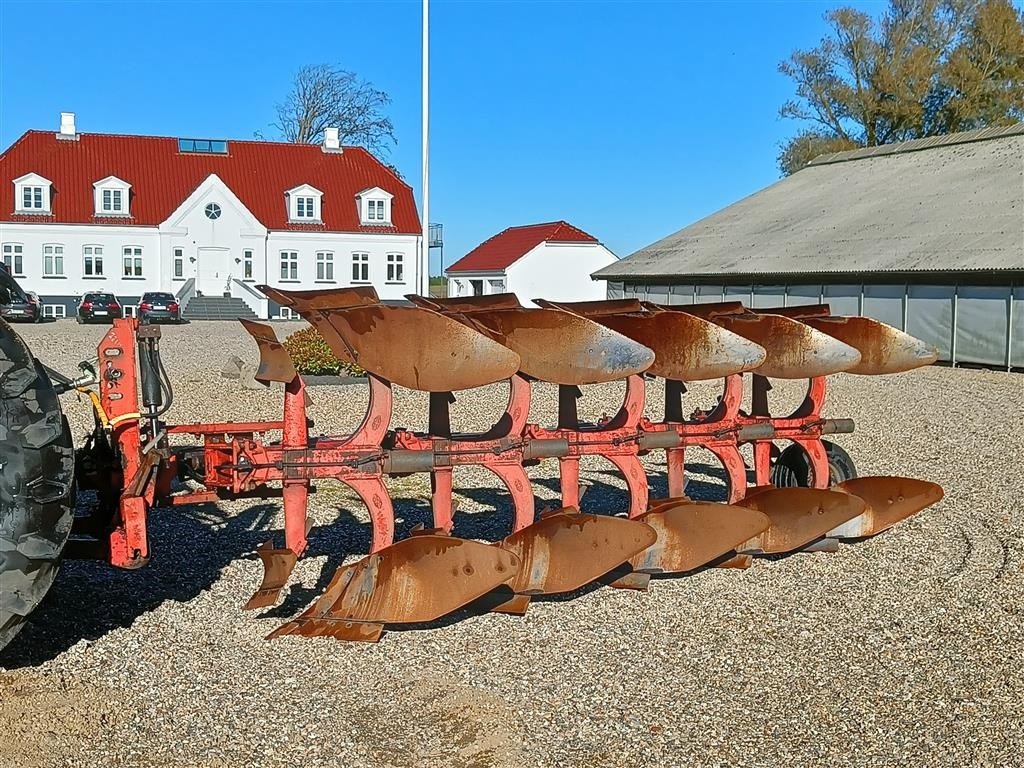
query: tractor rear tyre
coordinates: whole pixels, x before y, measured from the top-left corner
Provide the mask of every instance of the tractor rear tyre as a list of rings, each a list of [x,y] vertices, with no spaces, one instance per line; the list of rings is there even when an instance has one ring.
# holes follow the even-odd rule
[[[791,487],[795,486],[808,487],[812,484],[812,469],[806,453],[799,445],[794,443],[783,450],[772,467],[770,477],[773,485],[781,487]],[[828,458],[829,470],[829,486],[857,477],[857,470],[851,457],[844,449],[828,440],[822,440]]]
[[[42,367],[10,325],[0,319],[0,650],[15,637],[27,618],[39,605],[55,578],[61,554],[71,531],[73,516],[74,453],[72,436],[52,383]]]

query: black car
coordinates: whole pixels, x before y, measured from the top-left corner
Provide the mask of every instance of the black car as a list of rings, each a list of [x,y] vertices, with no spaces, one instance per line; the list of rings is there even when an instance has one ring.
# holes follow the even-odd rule
[[[76,315],[77,323],[96,322],[110,322],[123,316],[123,310],[115,295],[108,292],[90,292],[83,295],[79,303]]]
[[[176,298],[173,294],[166,292],[146,292],[142,297],[137,309],[137,318],[143,323],[166,321],[176,323],[181,321],[180,308]]]
[[[0,262],[0,287],[5,288],[6,292],[0,290],[0,316],[9,321],[20,320],[31,322],[40,322],[42,311],[40,303],[34,296],[23,291],[8,271],[6,265]]]

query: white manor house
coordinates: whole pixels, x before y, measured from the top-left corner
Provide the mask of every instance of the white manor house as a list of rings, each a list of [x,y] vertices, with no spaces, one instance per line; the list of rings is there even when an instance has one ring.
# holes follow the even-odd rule
[[[426,293],[428,278],[420,256],[421,228],[412,188],[362,147],[339,146],[337,129],[327,129],[322,145],[78,133],[74,113],[62,113],[59,132],[31,130],[0,155],[0,249],[3,261],[24,289],[38,293],[46,316],[71,317],[82,293],[100,290],[112,292],[129,308],[148,290],[175,293],[188,316],[188,302],[197,296],[212,297],[262,318],[291,316],[253,288],[262,283],[296,291],[372,284],[384,300],[400,299],[408,293]]]

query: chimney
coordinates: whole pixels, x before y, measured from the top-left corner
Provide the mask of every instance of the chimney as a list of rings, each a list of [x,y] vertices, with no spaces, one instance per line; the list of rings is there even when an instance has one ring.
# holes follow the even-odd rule
[[[56,138],[67,140],[78,140],[79,137],[76,131],[75,118],[75,113],[71,112],[60,112],[60,130]]]
[[[340,152],[342,151],[339,138],[339,128],[335,127],[328,127],[324,129],[324,140],[322,149],[326,152]]]

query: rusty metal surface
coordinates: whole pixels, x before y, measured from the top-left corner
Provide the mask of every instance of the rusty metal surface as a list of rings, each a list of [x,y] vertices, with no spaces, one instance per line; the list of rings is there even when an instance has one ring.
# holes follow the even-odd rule
[[[451,318],[421,307],[377,305],[337,309],[323,309],[311,314],[310,320],[328,324],[334,333],[323,333],[328,344],[339,357],[352,360],[368,371],[409,389],[443,392],[481,386],[510,378],[520,367],[519,355],[485,335]]]
[[[309,636],[329,635],[340,639],[377,640],[382,625],[416,623],[435,620],[468,603],[506,582],[520,567],[516,555],[500,547],[443,535],[417,535],[394,544],[353,563],[339,568],[322,596],[300,616],[276,629],[270,637],[294,634]]]
[[[577,315],[557,309],[518,309],[472,311],[463,322],[472,323],[484,330],[494,340],[517,353],[521,359],[521,371],[539,380],[566,385],[582,385],[615,381],[646,370],[654,361],[654,351],[600,324]]]
[[[741,314],[747,311],[746,307],[740,301],[677,305],[669,305],[644,302],[644,305],[658,310],[671,311],[680,311],[708,319],[717,316],[729,314]]]
[[[545,308],[556,308],[561,309],[588,317],[608,314],[639,313],[646,311],[643,304],[638,299],[621,299],[573,302],[557,302],[544,299],[533,299],[534,303]]]
[[[851,494],[866,502],[867,508],[863,514],[831,531],[830,535],[839,538],[858,538],[877,534],[941,500],[945,493],[939,484],[928,481],[896,476],[868,476],[847,480],[833,486],[835,490]]]
[[[863,513],[867,504],[858,497],[846,493],[808,488],[776,488],[764,490],[735,503],[740,506],[760,511],[771,520],[771,528],[737,548],[743,551],[750,551],[768,553],[783,553],[799,549],[824,536],[837,527]]]
[[[680,312],[665,311],[656,313],[595,316],[596,321],[652,349],[656,358],[648,371],[665,378],[687,381],[709,380],[756,369],[765,362],[767,352],[763,347],[721,326],[698,317]]]
[[[306,311],[317,309],[328,309],[377,304],[381,302],[373,286],[359,286],[342,288],[299,291],[288,291],[265,285],[257,285],[257,289],[282,306],[289,307],[302,314]]]
[[[868,317],[833,317],[809,317],[802,320],[806,324],[857,349],[861,355],[861,361],[846,371],[853,374],[876,375],[899,373],[932,364],[938,359],[938,349],[894,327]]]
[[[514,592],[533,595],[569,592],[582,587],[612,570],[655,543],[657,536],[651,527],[635,520],[601,515],[582,514],[571,510],[563,510],[543,517],[535,523],[503,540],[500,547],[513,553],[520,559],[519,571],[507,583]]]
[[[275,605],[294,568],[297,561],[297,555],[290,548],[274,549],[272,539],[257,547],[256,552],[260,558],[264,568],[264,573],[261,584],[245,605],[243,610],[250,610],[268,607]]]
[[[254,377],[259,381],[266,383],[274,381],[286,383],[294,379],[297,374],[289,354],[277,337],[272,327],[266,324],[240,319],[240,322],[257,344],[260,354],[260,362]]]
[[[439,306],[446,312],[462,312],[467,313],[487,309],[518,309],[523,307],[515,293],[502,293],[477,296],[437,298],[428,299],[429,301]],[[410,296],[410,300],[415,300]]]
[[[725,504],[681,501],[674,505],[664,506],[640,516],[639,520],[653,528],[657,534],[657,543],[630,559],[633,570],[651,573],[689,571],[709,563],[768,529],[771,523],[768,517],[755,509]]]
[[[796,319],[801,319],[811,317],[816,317],[831,316],[830,304],[811,304],[782,307],[758,308],[751,308],[751,311],[760,314],[771,314],[780,315]]]
[[[767,351],[766,361],[755,371],[764,376],[787,379],[804,378],[823,376],[848,370],[860,362],[860,353],[853,347],[800,321],[781,316],[746,312],[710,316],[711,321],[760,345]]]

